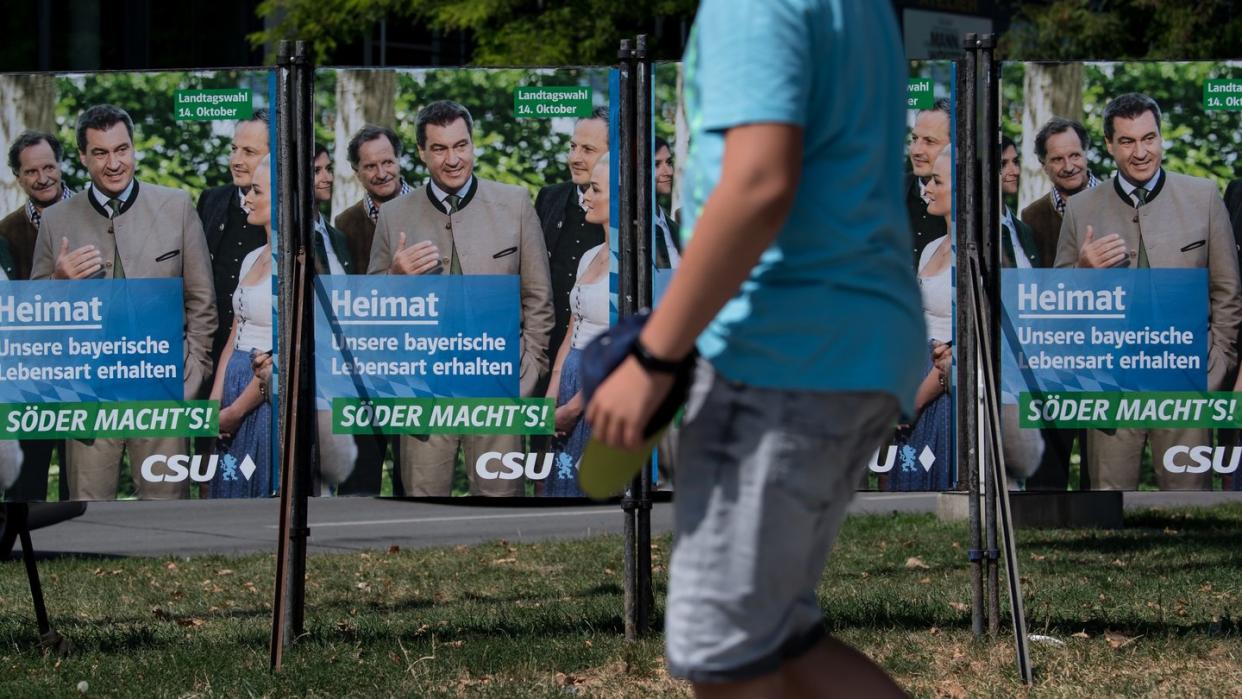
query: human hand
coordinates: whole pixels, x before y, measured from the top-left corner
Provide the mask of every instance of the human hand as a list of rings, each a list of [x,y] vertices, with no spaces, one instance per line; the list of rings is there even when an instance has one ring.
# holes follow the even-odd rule
[[[232,405],[231,405],[220,410],[218,424],[218,430],[220,438],[231,438],[241,424],[244,415]]]
[[[583,412],[580,400],[576,399],[570,401],[556,409],[555,414],[555,431],[557,436],[562,436],[566,435],[574,429]]]
[[[270,383],[272,372],[272,356],[271,352],[264,352],[252,355],[252,370],[256,378],[257,378],[265,384]]]
[[[673,374],[649,373],[632,357],[627,357],[617,369],[600,385],[587,408],[587,419],[594,437],[614,448],[633,450],[639,449],[643,443],[643,431],[655,410],[664,399],[673,386],[674,378]]]
[[[69,252],[69,240],[63,236],[52,275],[52,279],[81,279],[89,277],[102,271],[102,257],[98,249],[92,245],[85,245]]]
[[[439,249],[431,240],[425,240],[408,247],[406,245],[406,235],[403,230],[399,235],[398,245],[389,270],[389,274],[416,275],[432,273],[441,266]]]
[[[952,364],[952,349],[950,344],[940,342],[936,342],[933,347],[932,354],[932,360],[934,365],[942,374],[946,376],[950,375]]]
[[[1115,233],[1106,235],[1098,240],[1094,240],[1094,231],[1093,226],[1088,225],[1086,229],[1086,235],[1080,251],[1077,266],[1081,268],[1108,268],[1120,266],[1128,260],[1128,251],[1124,242],[1119,235]]]

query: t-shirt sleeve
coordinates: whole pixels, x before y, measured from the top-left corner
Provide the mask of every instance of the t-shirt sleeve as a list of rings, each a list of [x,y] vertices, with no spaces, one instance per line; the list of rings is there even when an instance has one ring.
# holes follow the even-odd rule
[[[701,7],[696,29],[698,49],[697,80],[700,87],[702,127],[707,130],[720,130],[751,123],[782,123],[805,126],[808,107],[808,92],[813,81],[809,56],[811,50],[808,25],[811,19],[797,0],[707,0]]]

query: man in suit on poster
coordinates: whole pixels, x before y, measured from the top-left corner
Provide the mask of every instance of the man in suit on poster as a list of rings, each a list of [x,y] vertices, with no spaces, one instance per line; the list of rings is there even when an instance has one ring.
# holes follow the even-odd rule
[[[19,135],[8,150],[8,163],[28,201],[0,221],[0,252],[8,255],[4,266],[7,279],[22,280],[30,278],[35,243],[44,210],[72,196],[73,192],[64,185],[61,166],[64,153],[60,140],[52,134],[38,131],[26,131]],[[23,457],[23,466],[17,480],[4,490],[6,498],[12,501],[34,501],[46,499],[52,451],[57,451],[63,475],[64,461],[63,441],[55,440],[20,440]],[[59,500],[68,499],[67,478],[61,477],[59,481]]]
[[[211,358],[215,364],[232,330],[233,318],[232,296],[237,286],[242,262],[250,252],[268,243],[264,226],[249,224],[242,200],[250,187],[254,172],[259,163],[269,152],[269,111],[257,108],[250,119],[235,123],[229,158],[230,183],[205,190],[198,200],[197,209],[206,236],[208,251],[211,256],[215,301],[219,322],[212,341]]]
[[[931,177],[932,167],[942,150],[951,146],[950,131],[952,120],[949,99],[941,98],[935,101],[932,108],[918,112],[912,132],[908,149],[911,171],[906,177],[906,205],[913,237],[913,268],[917,269],[923,249],[927,244],[943,236],[948,232],[943,217],[933,216],[927,213],[927,204],[924,193],[927,180]]]
[[[181,278],[183,288],[184,350],[184,398],[195,399],[208,384],[213,369],[209,353],[217,322],[210,257],[201,224],[189,195],[182,191],[138,181],[134,176],[133,121],[125,111],[111,105],[96,105],[84,110],[77,120],[76,135],[80,160],[92,180],[86,191],[44,212],[34,252],[32,279],[72,279],[95,276],[114,279],[133,278]],[[188,453],[186,438],[166,438],[70,440],[66,444],[70,497],[75,500],[108,500],[116,497],[119,470],[124,452],[128,452],[137,495],[143,499],[183,498],[187,493],[187,483],[146,482],[139,472],[145,457],[154,454],[171,455]]]
[[[554,322],[545,352],[549,358],[554,358],[566,333],[570,318],[570,293],[574,285],[579,262],[584,253],[604,241],[604,232],[599,224],[590,223],[585,220],[583,199],[593,168],[601,156],[608,151],[609,113],[606,107],[595,108],[590,117],[578,120],[571,138],[568,162],[571,177],[570,181],[544,186],[535,198],[535,208],[542,226],[550,273]],[[537,390],[542,391],[545,387],[540,385]]]
[[[400,171],[401,140],[392,129],[374,125],[366,125],[356,133],[349,143],[347,151],[350,164],[364,192],[363,198],[336,216],[334,224],[346,237],[351,257],[359,269],[365,269],[370,256],[375,228],[381,207],[386,203],[411,191],[411,187],[402,179]]]
[[[416,128],[419,156],[430,173],[427,185],[386,204],[378,218],[368,272],[372,274],[452,274],[519,275],[521,300],[520,395],[533,396],[550,363],[545,349],[553,322],[547,253],[540,223],[525,189],[482,179],[473,174],[474,154],[471,114],[461,105],[447,100],[430,103],[418,113]],[[514,496],[523,495],[524,480],[480,479],[475,472],[476,459],[485,452],[520,452],[521,438],[515,435],[479,436],[434,435],[401,438],[400,458],[405,494],[417,496],[450,496],[458,449],[464,450],[471,495]]]
[[[1127,93],[1110,100],[1103,113],[1105,147],[1118,165],[1113,180],[1074,196],[1066,205],[1055,266],[1086,268],[1208,268],[1209,348],[1207,371],[1207,390],[1227,390],[1225,383],[1237,362],[1235,344],[1242,319],[1242,296],[1239,292],[1238,264],[1228,213],[1215,183],[1206,179],[1169,172],[1162,168],[1161,112],[1157,103],[1145,94]],[[1087,442],[1093,488],[1113,490],[1135,490],[1139,484],[1139,468],[1145,444],[1150,440],[1157,481],[1161,489],[1200,490],[1210,488],[1212,473],[1174,473],[1164,468],[1165,453],[1170,447],[1210,445],[1209,430],[1195,428],[1163,430],[1127,429],[1089,431]]]

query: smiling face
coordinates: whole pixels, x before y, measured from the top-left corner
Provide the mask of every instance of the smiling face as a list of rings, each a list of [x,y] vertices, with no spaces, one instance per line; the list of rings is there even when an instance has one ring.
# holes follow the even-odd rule
[[[419,148],[419,157],[426,166],[433,181],[444,191],[454,193],[461,189],[469,180],[472,174],[474,157],[473,143],[469,129],[464,119],[459,118],[444,126],[426,124],[426,144]]]
[[[609,224],[610,190],[610,168],[607,160],[596,163],[592,171],[587,188],[584,193],[583,202],[585,210],[585,220],[590,223],[599,224],[607,228]]]
[[[578,122],[571,138],[570,146],[569,165],[571,173],[571,179],[576,185],[583,186],[588,184],[594,167],[600,156],[608,150],[608,124],[601,119],[585,119]]]
[[[327,152],[319,154],[313,162],[313,180],[315,201],[319,203],[325,203],[331,201],[334,181],[333,165]]]
[[[259,225],[270,228],[271,210],[270,174],[268,167],[259,167],[257,163],[253,173],[250,186],[245,196],[244,203],[247,213],[247,222],[253,225]]]
[[[381,136],[358,145],[358,163],[356,170],[359,181],[372,198],[381,202],[387,201],[395,196],[400,190],[400,177],[398,160],[392,144],[386,136]]]
[[[109,197],[116,197],[123,193],[132,180],[134,167],[134,151],[133,144],[125,123],[119,121],[104,130],[88,128],[84,131],[86,147],[79,155],[80,162],[87,169],[93,184],[100,192]]]
[[[1088,179],[1088,173],[1083,145],[1077,133],[1072,128],[1065,131],[1049,136],[1046,142],[1046,151],[1043,169],[1056,188],[1064,195],[1076,193],[1086,186]]]
[[[671,154],[668,147],[661,147],[656,151],[654,159],[655,181],[656,193],[662,196],[667,196],[671,194],[673,186],[673,177],[674,171]]]
[[[62,191],[62,175],[60,165],[51,146],[44,140],[23,150],[19,153],[19,163],[18,182],[25,194],[39,207],[45,207],[55,203],[60,198]]]
[[[1122,175],[1133,184],[1146,184],[1159,170],[1162,160],[1162,141],[1158,124],[1153,113],[1149,110],[1132,119],[1121,117],[1113,117],[1113,138],[1106,141],[1107,150],[1114,159]]]
[[[949,143],[949,120],[946,114],[938,110],[932,110],[919,113],[910,137],[909,154],[913,173],[917,176],[924,177],[931,175],[934,162],[941,152]]]
[[[252,177],[260,160],[269,153],[267,125],[260,120],[241,122],[236,126],[230,152],[229,165],[234,185],[244,188],[250,186]]]
[[[1015,195],[1018,191],[1020,179],[1020,160],[1016,148],[1008,145],[1001,153],[1001,165],[1000,178],[1001,190],[1004,195]]]
[[[946,216],[950,215],[952,204],[952,180],[950,159],[946,153],[943,153],[934,160],[931,176],[926,186],[928,213],[934,216]]]

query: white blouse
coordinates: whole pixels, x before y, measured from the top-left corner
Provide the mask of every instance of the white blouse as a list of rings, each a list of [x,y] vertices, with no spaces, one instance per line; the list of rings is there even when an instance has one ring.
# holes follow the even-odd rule
[[[257,350],[261,352],[271,351],[273,346],[272,317],[272,285],[270,277],[261,280],[256,284],[246,286],[239,284],[232,296],[234,315],[238,325],[234,349],[242,351]],[[253,251],[243,260],[239,273],[239,280],[245,278],[251,269],[258,261],[260,254],[271,254],[265,246]]]
[[[596,337],[607,330],[609,326],[609,284],[610,272],[606,271],[597,279],[589,283],[576,282],[570,293],[570,305],[574,320],[574,332],[571,342],[572,349],[583,349]],[[577,272],[576,279],[581,279],[596,256],[611,254],[604,243],[587,251],[580,260]]]
[[[925,320],[929,340],[947,342],[952,339],[952,315],[953,293],[951,278],[952,263],[946,264],[941,272],[933,276],[924,276],[922,272],[941,245],[947,243],[949,236],[945,235],[929,243],[924,249],[920,257],[918,279],[922,297]]]

